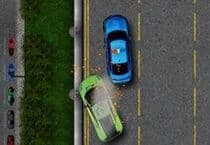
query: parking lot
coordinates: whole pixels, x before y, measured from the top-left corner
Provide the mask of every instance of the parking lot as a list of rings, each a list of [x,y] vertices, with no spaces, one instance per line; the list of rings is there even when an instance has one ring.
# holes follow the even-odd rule
[[[16,26],[15,28],[16,22],[16,4],[14,0],[0,0],[0,12],[1,10],[0,17],[0,144],[2,145],[6,145],[7,141],[7,136],[10,135],[14,135],[15,137],[15,128],[11,126],[11,129],[8,128],[8,118],[7,113],[8,115],[8,110],[16,110],[16,97],[14,102],[9,102],[11,103],[10,105],[8,101],[9,99],[9,95],[11,98],[11,94],[9,94],[9,88],[12,87],[15,92],[17,88],[16,83],[16,79],[12,80],[9,79],[7,75],[8,71],[8,64],[12,64],[16,70],[16,50],[14,50],[14,54],[11,56],[9,55],[9,51],[8,47],[9,43],[9,38],[14,38],[15,41],[16,30]]]
[[[164,0],[109,0],[84,0],[84,23],[84,36],[83,40],[84,44],[84,54],[83,58],[84,66],[84,77],[90,74],[99,74],[107,78],[105,54],[103,39],[104,39],[102,25],[105,18],[111,15],[120,14],[124,16],[128,19],[131,31],[131,46],[134,68],[134,78],[131,83],[123,86],[110,86],[115,93],[113,100],[118,111],[123,121],[124,127],[124,133],[116,139],[108,143],[101,143],[98,139],[86,111],[84,111],[84,145],[98,145],[102,144],[111,145],[126,145],[130,144],[135,145],[209,145],[210,141],[209,137],[210,135],[210,89],[209,91],[210,83],[210,51],[209,47],[210,41],[210,3],[206,0],[201,1],[197,0],[182,0],[176,1],[172,0],[168,1]]]

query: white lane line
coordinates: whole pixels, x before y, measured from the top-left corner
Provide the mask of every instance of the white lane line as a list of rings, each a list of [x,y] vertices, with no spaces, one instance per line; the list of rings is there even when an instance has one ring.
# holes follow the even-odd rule
[[[6,82],[6,74],[7,76],[6,68],[6,64],[4,64],[4,68],[3,71],[4,69],[3,73],[4,79]]]

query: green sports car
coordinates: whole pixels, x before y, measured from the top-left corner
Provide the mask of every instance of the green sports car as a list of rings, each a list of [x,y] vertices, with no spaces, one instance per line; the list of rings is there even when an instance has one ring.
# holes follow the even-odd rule
[[[122,123],[113,104],[111,100],[108,92],[105,87],[105,85],[103,82],[102,78],[96,75],[94,75],[87,77],[80,85],[79,90],[80,96],[89,115],[96,131],[97,135],[101,141],[106,142],[111,140],[115,137],[122,133],[123,129]]]

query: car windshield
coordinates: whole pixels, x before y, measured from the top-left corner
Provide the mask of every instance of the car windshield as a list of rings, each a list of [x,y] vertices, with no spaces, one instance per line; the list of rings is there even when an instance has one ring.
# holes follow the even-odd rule
[[[99,86],[101,87],[96,87],[90,90],[87,94],[87,98],[86,98],[88,102],[92,107],[93,105],[103,101],[107,99],[107,95],[108,95],[106,91],[103,87]]]
[[[108,36],[108,39],[111,40],[115,40],[119,39],[126,40],[127,39],[127,35],[126,32],[122,31],[115,31],[111,32]]]
[[[113,73],[118,75],[123,74],[128,72],[128,67],[127,63],[121,63],[119,64],[112,64],[112,69]]]

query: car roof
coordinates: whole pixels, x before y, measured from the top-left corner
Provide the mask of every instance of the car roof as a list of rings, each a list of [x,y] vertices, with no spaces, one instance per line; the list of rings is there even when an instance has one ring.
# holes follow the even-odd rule
[[[108,99],[101,101],[93,105],[92,108],[94,114],[98,120],[102,119],[111,114],[111,110],[109,104]]]
[[[126,49],[127,46],[125,45],[127,45],[125,40],[115,40],[110,43],[111,63],[115,64],[122,63],[128,62],[127,61],[128,59]]]

